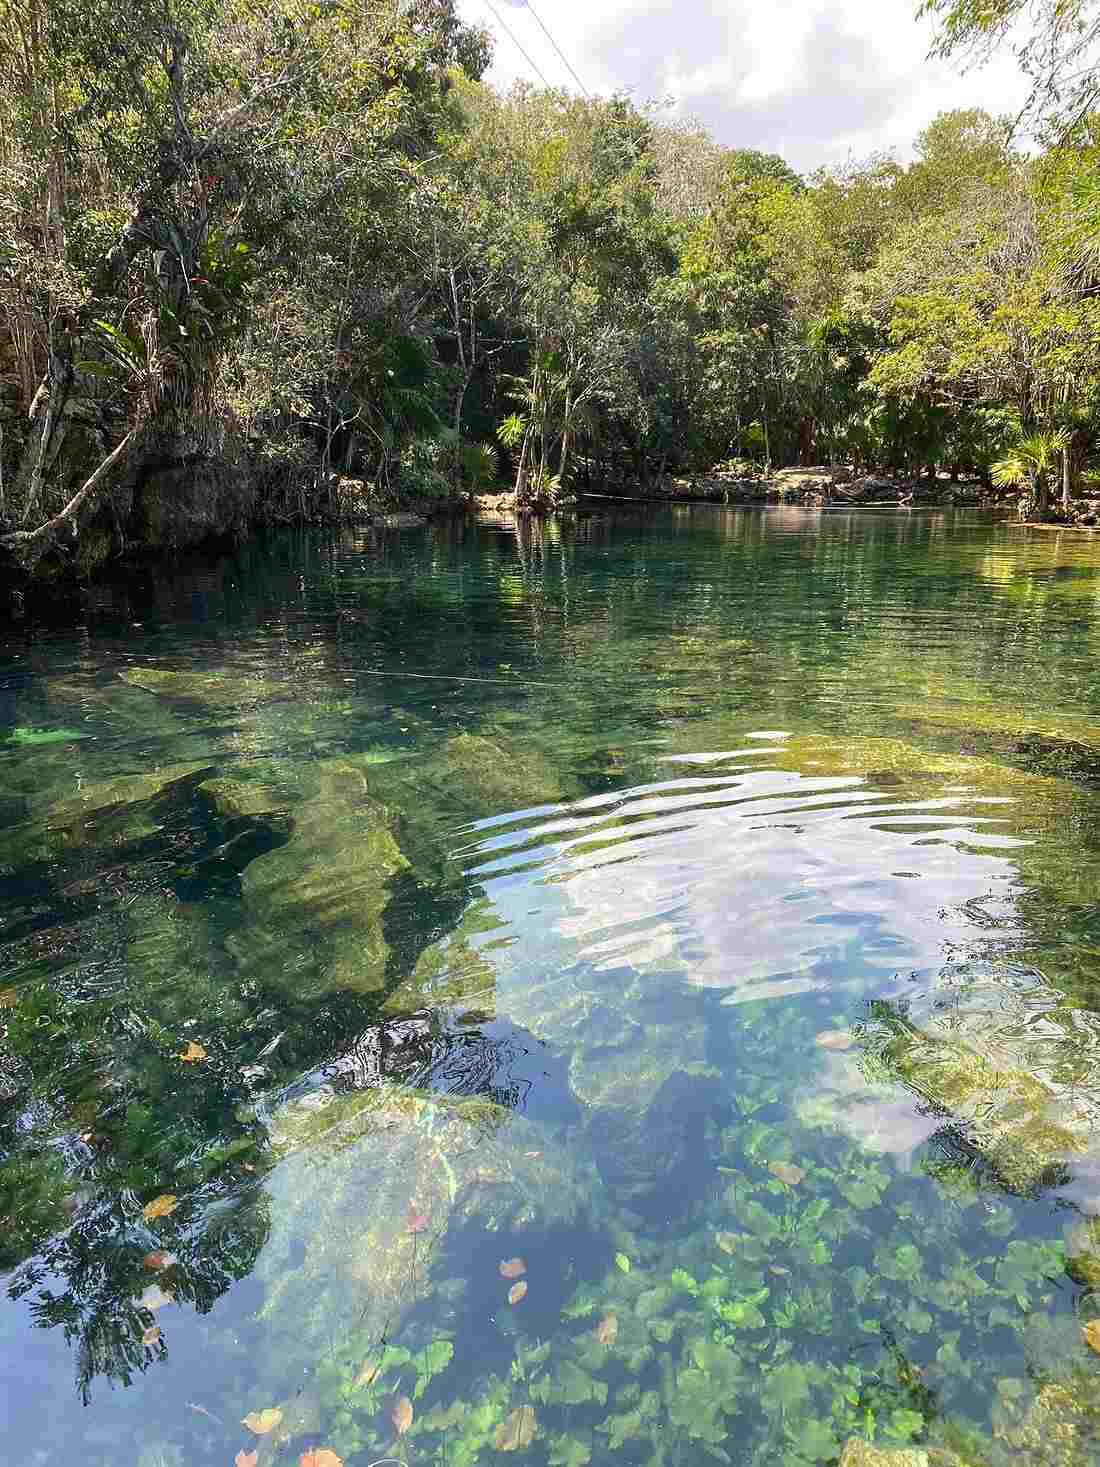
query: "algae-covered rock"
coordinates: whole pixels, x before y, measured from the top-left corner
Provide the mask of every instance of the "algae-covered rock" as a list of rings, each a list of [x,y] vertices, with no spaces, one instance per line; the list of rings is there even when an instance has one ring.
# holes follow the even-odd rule
[[[241,875],[244,923],[226,942],[229,950],[243,968],[274,978],[281,974],[298,992],[335,987],[374,989],[382,987],[389,950],[383,928],[383,915],[390,898],[390,880],[409,865],[393,837],[389,813],[368,795],[364,772],[351,761],[327,760],[317,766],[318,794],[294,807],[294,831],[286,844],[253,860]]]
[[[928,1450],[921,1448],[892,1448],[873,1445],[859,1438],[851,1438],[845,1445],[841,1455],[839,1467],[930,1467],[930,1456]]]
[[[169,698],[224,706],[237,705],[275,697],[294,698],[296,689],[286,683],[239,672],[231,667],[218,672],[177,671],[166,669],[135,667],[122,670],[118,676],[130,686]]]
[[[208,762],[183,762],[140,773],[79,785],[73,795],[44,804],[32,804],[32,820],[0,832],[0,863],[54,859],[72,849],[92,845],[120,845],[155,834],[160,828],[156,807],[157,802],[187,794],[211,768]]]
[[[314,1363],[320,1351],[345,1350],[360,1361],[383,1338],[394,1339],[402,1318],[443,1282],[436,1269],[452,1229],[474,1221],[480,1231],[501,1234],[500,1258],[515,1250],[512,1231],[574,1225],[591,1198],[596,1179],[524,1117],[484,1100],[434,1096],[385,1085],[347,1097],[325,1092],[283,1105],[271,1118],[271,1146],[281,1159],[267,1180],[272,1202],[272,1230],[257,1269],[268,1290],[263,1313],[272,1360],[291,1378],[303,1362]]]
[[[199,792],[209,803],[217,815],[226,820],[236,820],[265,817],[280,813],[286,809],[286,800],[280,796],[279,792],[264,784],[224,778],[205,780],[198,788]]]

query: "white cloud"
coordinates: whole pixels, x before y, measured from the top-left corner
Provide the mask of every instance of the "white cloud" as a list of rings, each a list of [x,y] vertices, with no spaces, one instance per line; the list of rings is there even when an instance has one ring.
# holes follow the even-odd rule
[[[631,0],[535,0],[538,14],[591,92],[626,89],[639,101],[669,97],[679,112],[699,116],[721,143],[780,152],[799,171],[886,149],[905,157],[917,132],[939,112],[955,106],[980,105],[995,113],[1016,111],[1026,92],[1010,58],[1002,57],[984,69],[962,75],[951,66],[927,60],[931,26],[913,19],[913,0]],[[491,0],[523,48],[552,85],[574,86],[570,74],[523,0]],[[466,19],[487,26],[497,39],[491,81],[504,87],[519,78],[538,79],[483,0],[458,0]]]

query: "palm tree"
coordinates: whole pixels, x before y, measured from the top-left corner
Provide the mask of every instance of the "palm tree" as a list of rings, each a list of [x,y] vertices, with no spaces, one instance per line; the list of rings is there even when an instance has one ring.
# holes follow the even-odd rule
[[[1003,487],[1026,487],[1028,492],[1024,511],[1026,518],[1045,514],[1049,506],[1049,487],[1050,479],[1070,441],[1069,434],[1063,429],[1051,430],[1039,430],[1020,436],[1008,454],[990,467],[993,484]]]

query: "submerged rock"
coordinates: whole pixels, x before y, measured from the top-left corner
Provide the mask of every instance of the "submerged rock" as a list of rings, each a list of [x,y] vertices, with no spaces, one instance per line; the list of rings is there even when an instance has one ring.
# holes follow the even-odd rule
[[[425,1094],[387,1085],[343,1097],[326,1091],[282,1106],[270,1122],[271,1146],[281,1159],[268,1178],[272,1219],[270,1236],[257,1267],[268,1291],[263,1313],[271,1362],[289,1381],[305,1362],[312,1366],[322,1352],[347,1350],[357,1362],[383,1339],[394,1340],[405,1315],[445,1283],[437,1270],[452,1231],[465,1223],[502,1238],[493,1256],[509,1255],[513,1230],[573,1226],[587,1209],[597,1181],[526,1118],[487,1101]]]
[[[382,918],[390,897],[390,879],[409,866],[393,836],[389,812],[369,797],[364,772],[351,760],[328,760],[318,766],[318,794],[293,807],[293,832],[286,844],[253,860],[241,875],[244,922],[227,940],[227,947],[243,969],[272,977],[281,973],[301,993],[337,987],[376,989],[383,985],[389,951]]]

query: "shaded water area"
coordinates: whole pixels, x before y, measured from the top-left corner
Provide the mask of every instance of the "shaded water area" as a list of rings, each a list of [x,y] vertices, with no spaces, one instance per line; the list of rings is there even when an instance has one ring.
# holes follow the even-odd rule
[[[6,1462],[151,1466],[484,1464],[832,1464],[855,1438],[885,1467],[1100,1463],[1100,1356],[1087,1342],[1100,1299],[1100,548],[1087,537],[1027,531],[960,515],[727,511],[703,507],[577,517],[530,527],[455,524],[398,535],[289,536],[97,595],[80,627],[11,634],[0,648],[0,1359],[5,1385]]]

